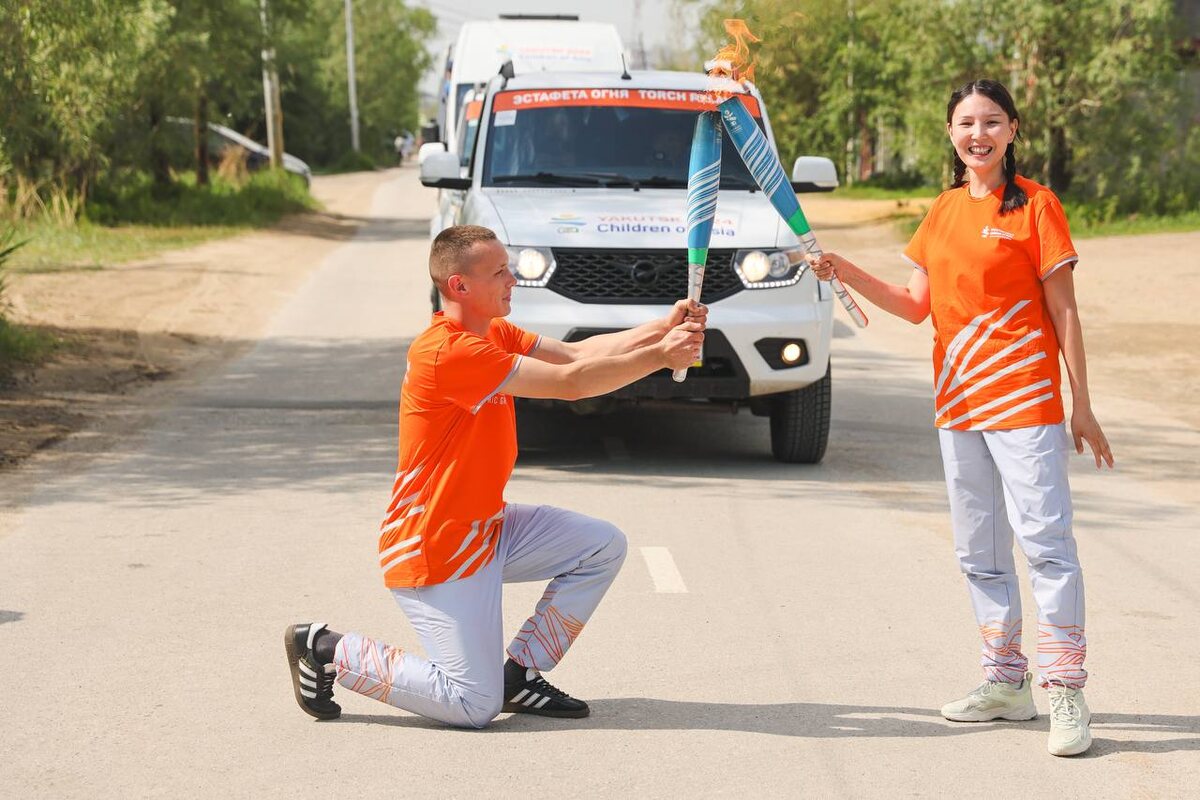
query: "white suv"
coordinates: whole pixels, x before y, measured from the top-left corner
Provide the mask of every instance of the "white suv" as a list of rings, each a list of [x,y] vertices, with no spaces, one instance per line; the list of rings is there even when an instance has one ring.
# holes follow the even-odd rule
[[[421,183],[441,190],[438,215],[431,222],[432,235],[456,223],[491,227],[507,247],[518,285],[513,291],[511,320],[526,330],[568,341],[631,327],[662,315],[666,306],[686,295],[687,277],[684,209],[691,138],[698,110],[711,107],[704,75],[674,72],[513,74],[508,66],[481,93],[474,114],[479,121],[456,152],[428,153],[421,166]],[[716,404],[747,407],[756,415],[770,417],[772,452],[781,461],[815,463],[824,455],[830,422],[831,291],[803,266],[795,238],[757,186],[730,142],[725,142],[719,199],[701,299],[711,308],[702,361],[679,384],[664,370],[605,397],[573,404],[578,411],[602,411],[622,403],[672,401],[679,405]],[[837,185],[836,171],[827,159],[804,158],[796,161],[792,182],[797,191],[829,191]],[[762,98],[752,86],[743,99],[774,144]]]

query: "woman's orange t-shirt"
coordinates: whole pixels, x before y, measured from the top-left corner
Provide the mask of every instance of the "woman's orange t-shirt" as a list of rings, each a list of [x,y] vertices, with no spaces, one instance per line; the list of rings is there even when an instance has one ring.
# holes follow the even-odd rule
[[[928,276],[934,335],[935,424],[940,428],[963,430],[1008,429],[1063,422],[1064,414],[1060,388],[1059,347],[1041,283],[1058,269],[1078,262],[1062,205],[1050,189],[1019,176],[1015,180],[1029,197],[1025,207],[1001,216],[1002,188],[983,198],[972,198],[966,186],[948,190],[937,198],[904,252],[904,258]]]

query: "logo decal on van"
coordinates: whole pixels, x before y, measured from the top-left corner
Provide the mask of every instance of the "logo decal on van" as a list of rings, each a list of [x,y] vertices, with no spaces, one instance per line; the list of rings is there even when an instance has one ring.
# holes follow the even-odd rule
[[[587,223],[587,221],[575,214],[565,213],[555,215],[550,218],[550,223],[557,226],[556,232],[564,234],[571,233],[578,233]]]

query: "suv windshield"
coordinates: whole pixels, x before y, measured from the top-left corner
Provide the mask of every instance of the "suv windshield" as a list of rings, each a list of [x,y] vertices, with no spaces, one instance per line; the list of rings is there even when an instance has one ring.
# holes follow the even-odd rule
[[[607,101],[595,105],[584,103],[533,102],[514,109],[512,95],[563,95],[567,92],[507,92],[495,97],[482,179],[483,186],[629,186],[653,188],[686,188],[690,147],[698,108],[682,102],[628,105]],[[758,188],[727,136],[723,142],[721,189],[754,189]],[[582,94],[609,90],[570,90]],[[761,129],[763,120],[755,115]]]

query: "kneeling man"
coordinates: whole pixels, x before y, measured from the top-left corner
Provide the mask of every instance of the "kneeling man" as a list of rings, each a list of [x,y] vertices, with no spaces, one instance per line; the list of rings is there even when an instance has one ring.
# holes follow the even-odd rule
[[[554,507],[506,504],[502,496],[518,454],[513,397],[573,400],[608,393],[660,369],[682,369],[695,361],[702,342],[707,309],[681,300],[665,318],[625,331],[570,344],[531,334],[505,321],[515,280],[508,267],[507,252],[490,229],[460,225],[441,232],[431,246],[430,275],[442,295],[444,309],[410,347],[400,403],[399,465],[379,541],[379,560],[386,584],[416,631],[428,656],[422,657],[358,633],[339,634],[318,622],[291,625],[284,635],[295,698],[305,712],[320,719],[336,719],[342,709],[333,699],[334,684],[450,725],[482,728],[502,711],[561,717],[586,717],[588,706],[549,683],[542,674],[557,665],[583,628],[621,567],[627,550],[623,533],[610,523]],[[508,645],[503,664],[502,582],[550,581],[535,610]]]

